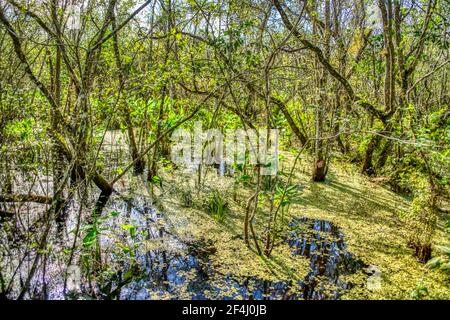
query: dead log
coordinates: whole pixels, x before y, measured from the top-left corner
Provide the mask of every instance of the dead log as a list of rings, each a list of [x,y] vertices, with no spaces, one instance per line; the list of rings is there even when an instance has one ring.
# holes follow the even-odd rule
[[[0,202],[33,202],[43,204],[51,204],[53,200],[53,198],[51,197],[38,195],[30,194],[1,194],[0,197]]]

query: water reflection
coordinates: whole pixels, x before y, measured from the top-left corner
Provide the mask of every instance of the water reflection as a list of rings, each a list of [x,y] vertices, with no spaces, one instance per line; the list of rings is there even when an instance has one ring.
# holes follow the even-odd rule
[[[330,299],[337,299],[343,290],[351,288],[351,284],[342,280],[340,276],[352,274],[363,268],[363,263],[359,261],[348,251],[344,241],[344,236],[340,229],[330,222],[322,220],[316,220],[305,218],[294,219],[289,225],[290,229],[287,240],[292,250],[294,255],[307,256],[310,260],[310,271],[302,282],[303,290],[302,298],[315,300]]]
[[[327,221],[302,218],[295,219],[289,224],[290,230],[286,239],[292,249],[292,254],[308,257],[310,261],[310,271],[304,280],[297,283],[297,287],[301,288],[300,292],[293,290],[293,283],[286,281],[271,282],[253,277],[243,278],[238,278],[231,275],[222,275],[215,272],[209,263],[208,255],[197,253],[195,248],[207,247],[209,244],[199,243],[183,244],[177,239],[166,237],[164,241],[172,241],[172,246],[175,242],[182,250],[172,254],[166,250],[152,250],[141,256],[138,261],[145,276],[138,281],[134,281],[123,288],[120,295],[120,299],[159,299],[163,298],[178,299],[247,299],[251,300],[274,299],[311,299],[315,300],[330,299],[338,299],[343,290],[350,288],[351,284],[342,280],[340,276],[354,273],[363,267],[362,263],[358,261],[346,250],[343,233],[334,225]]]
[[[77,286],[70,291],[64,289],[67,266],[64,256],[52,255],[46,257],[44,268],[40,268],[30,284],[29,292],[26,298],[49,299],[237,299],[259,300],[266,299],[282,300],[291,299],[338,299],[344,290],[350,288],[351,284],[343,280],[341,276],[351,274],[363,267],[347,250],[343,234],[338,227],[327,221],[304,218],[291,220],[285,240],[291,248],[293,256],[303,256],[310,259],[310,271],[303,281],[268,281],[254,277],[240,278],[230,274],[219,274],[212,266],[209,258],[215,251],[214,245],[203,240],[197,241],[182,240],[171,230],[175,230],[165,215],[157,210],[144,196],[125,197],[114,194],[108,199],[101,197],[95,208],[95,215],[103,218],[98,238],[103,266],[107,266],[109,274],[92,280],[89,274],[83,274]],[[64,233],[55,233],[62,238],[52,243],[72,243],[76,217],[72,216],[67,219]],[[7,298],[14,298],[19,287],[9,292]],[[78,250],[76,261],[82,261],[82,250]],[[114,217],[107,218],[111,212],[115,212]],[[131,235],[130,226],[136,230]],[[29,256],[26,260],[31,262],[33,257]]]

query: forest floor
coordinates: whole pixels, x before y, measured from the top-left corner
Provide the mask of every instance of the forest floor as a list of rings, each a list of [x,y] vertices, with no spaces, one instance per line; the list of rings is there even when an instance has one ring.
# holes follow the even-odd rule
[[[372,265],[381,272],[381,288],[368,289],[367,284],[368,279],[367,268],[362,268],[356,273],[344,277],[354,285],[341,295],[341,299],[410,299],[414,298],[429,299],[450,299],[450,285],[448,277],[440,271],[430,270],[414,258],[412,249],[407,246],[407,230],[400,216],[410,208],[410,199],[401,196],[359,174],[355,166],[351,164],[345,165],[333,163],[329,171],[327,181],[323,183],[312,183],[309,176],[309,159],[303,158],[297,166],[291,183],[296,185],[300,193],[285,212],[285,228],[293,218],[308,218],[329,221],[338,227],[343,233],[347,250],[367,266]],[[286,242],[280,241],[269,258],[258,256],[254,249],[248,249],[243,240],[243,224],[247,200],[254,191],[251,184],[240,184],[236,189],[234,177],[219,176],[216,170],[210,168],[203,176],[201,192],[196,186],[197,173],[183,172],[168,165],[160,174],[163,182],[162,188],[153,187],[158,203],[159,209],[164,211],[167,219],[179,237],[187,242],[198,241],[211,244],[215,249],[209,258],[215,269],[222,274],[231,274],[238,277],[256,277],[270,281],[291,280],[301,280],[308,274],[310,266],[307,257],[291,255],[292,250]],[[228,209],[222,222],[210,216],[205,208],[208,196],[212,190],[217,190],[226,202]],[[268,204],[262,204],[255,219],[254,224],[258,235],[263,234],[268,215]],[[285,182],[296,155],[284,151],[280,165],[281,175]],[[449,244],[440,221],[433,241],[437,244]]]
[[[306,155],[301,157],[294,171],[295,150],[281,152],[279,170],[280,186],[290,185],[297,191],[278,218],[278,238],[270,257],[258,255],[252,238],[249,249],[244,240],[244,218],[248,199],[255,193],[255,181],[239,180],[240,173],[220,175],[214,167],[203,167],[201,174],[201,184],[198,188],[198,172],[190,172],[173,166],[170,161],[160,162],[159,179],[150,185],[143,176],[125,175],[116,185],[116,191],[109,200],[98,223],[99,233],[97,242],[101,248],[104,271],[90,280],[90,272],[81,279],[84,289],[79,292],[87,298],[155,299],[218,299],[229,298],[238,299],[261,298],[282,299],[450,299],[450,279],[442,271],[430,269],[416,260],[408,243],[408,229],[401,216],[410,210],[411,199],[402,196],[358,173],[356,165],[333,159],[326,180],[322,183],[311,182],[310,173],[312,160]],[[62,233],[55,229],[51,237],[53,250],[44,269],[34,279],[29,290],[38,293],[29,297],[41,298],[44,278],[50,299],[66,299],[63,289],[67,265],[67,244],[75,243],[73,236],[81,209],[78,201],[74,201]],[[18,267],[20,256],[28,250],[27,243],[17,247],[13,237],[21,235],[15,231],[10,244],[8,227],[0,229],[10,259],[1,261],[2,274],[9,277]],[[270,212],[270,200],[262,191],[253,225],[260,246],[264,249]],[[110,293],[94,294],[86,289],[91,280],[100,284],[112,282],[112,289],[118,283],[112,275],[120,273],[133,275]],[[73,261],[75,265],[84,266],[89,248],[84,245],[91,224],[81,226],[83,241],[75,248]],[[29,205],[19,209],[27,231],[42,211],[42,205]],[[222,220],[212,216],[209,207],[213,195],[217,195],[226,208]],[[449,238],[442,219],[438,224],[433,244],[450,245]],[[89,200],[81,221],[90,221],[92,210]],[[370,270],[379,272],[380,286],[373,286]],[[11,297],[17,296],[21,283],[15,278]],[[137,269],[130,268],[132,261],[138,261]],[[27,265],[22,264],[22,273],[27,274]],[[94,201],[98,196],[96,190],[92,195]],[[120,162],[108,164],[120,166]],[[294,174],[288,182],[291,170]]]

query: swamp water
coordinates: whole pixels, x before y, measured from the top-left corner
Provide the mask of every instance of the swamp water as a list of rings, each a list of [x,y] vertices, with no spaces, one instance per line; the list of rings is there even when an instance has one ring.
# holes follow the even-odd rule
[[[135,252],[135,269],[131,278],[124,281],[126,271],[119,272],[105,288],[99,298],[112,299],[232,299],[310,299],[314,300],[331,299],[338,299],[343,291],[350,288],[352,284],[342,280],[341,276],[352,274],[363,268],[363,264],[355,259],[345,246],[343,233],[334,225],[327,221],[304,218],[293,219],[289,225],[289,230],[285,238],[291,249],[292,254],[307,257],[310,262],[310,271],[304,279],[296,284],[301,290],[292,291],[294,283],[284,281],[272,282],[254,278],[237,278],[230,274],[224,275],[218,273],[212,268],[208,257],[216,251],[212,244],[203,242],[182,242],[175,234],[168,231],[172,229],[167,217],[139,201],[130,200],[120,201],[110,200],[104,211],[113,210],[124,216],[127,224],[132,225],[136,228],[136,237],[134,241],[140,243]],[[113,218],[107,229],[120,228]],[[130,265],[126,263],[122,267],[130,269]],[[101,246],[108,245],[106,240]]]
[[[49,253],[41,256],[23,298],[28,299],[215,299],[311,299],[315,300],[338,299],[345,290],[350,288],[352,284],[343,280],[342,276],[353,274],[364,267],[346,248],[343,234],[339,228],[328,221],[298,218],[291,221],[283,240],[289,244],[292,255],[309,258],[310,271],[302,281],[291,282],[287,281],[271,282],[254,277],[239,278],[229,274],[221,274],[214,270],[208,258],[215,252],[214,244],[203,241],[181,240],[176,234],[176,227],[171,225],[170,217],[158,211],[148,198],[141,195],[124,196],[114,192],[110,198],[97,202],[95,211],[101,214],[97,220],[88,225],[79,225],[84,238],[78,241],[76,252],[71,259],[67,259],[74,240],[73,234],[77,227],[77,205],[73,205],[63,225],[49,230],[48,243],[52,248]],[[26,237],[13,232],[15,239],[8,239],[3,229],[8,224],[3,220],[0,224],[0,242],[6,251],[1,250],[0,270],[6,284],[13,274],[17,274],[5,292],[0,293],[0,297],[12,299],[17,298],[35,260],[36,252],[20,245]],[[93,251],[99,252],[101,266],[95,265]],[[95,268],[103,270],[100,276],[92,277]],[[80,221],[89,221],[85,215]],[[220,176],[225,170],[221,165]],[[95,235],[88,239],[94,229]],[[81,272],[87,268],[92,271]],[[33,230],[32,224],[27,230]],[[91,246],[90,250],[85,250],[87,246]],[[31,212],[38,211],[32,208]]]
[[[237,278],[230,274],[224,275],[217,273],[209,262],[209,256],[215,252],[214,244],[202,242],[183,242],[175,234],[168,218],[159,212],[142,197],[124,199],[114,194],[104,205],[102,219],[95,227],[98,233],[97,237],[103,266],[108,265],[108,272],[102,275],[101,284],[89,281],[89,275],[82,275],[75,262],[90,261],[91,257],[79,252],[72,266],[67,266],[67,258],[47,256],[45,267],[38,270],[30,284],[30,290],[24,297],[30,299],[223,299],[338,299],[343,290],[350,288],[351,284],[342,280],[341,276],[351,274],[363,268],[363,264],[355,260],[351,253],[346,250],[343,233],[334,225],[327,221],[304,218],[293,219],[289,224],[289,229],[284,240],[288,242],[292,254],[307,257],[310,262],[310,271],[304,280],[295,284],[302,289],[292,292],[293,283],[284,281],[272,282],[254,278]],[[64,243],[74,226],[68,218],[67,234],[59,239],[60,246]],[[31,257],[21,260],[22,265],[31,264]],[[10,291],[6,297],[14,298],[18,289]],[[22,272],[20,265],[14,272]],[[67,272],[67,280],[63,281]]]

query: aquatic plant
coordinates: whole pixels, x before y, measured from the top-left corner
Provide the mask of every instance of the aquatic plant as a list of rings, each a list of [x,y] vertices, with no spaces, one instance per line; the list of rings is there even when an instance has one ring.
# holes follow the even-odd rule
[[[218,190],[214,190],[209,193],[207,201],[207,209],[210,215],[219,221],[222,222],[224,221],[226,214],[228,210],[228,204],[226,200],[225,200]]]

